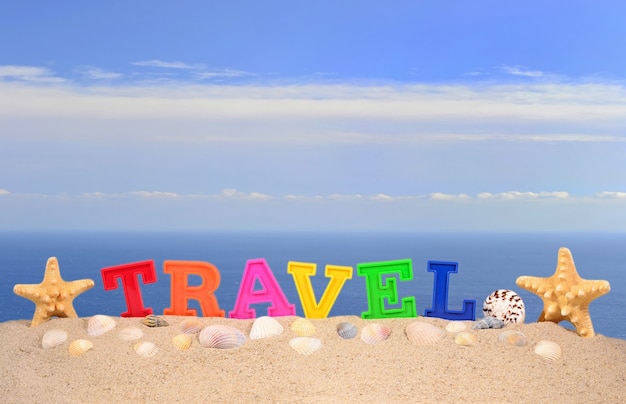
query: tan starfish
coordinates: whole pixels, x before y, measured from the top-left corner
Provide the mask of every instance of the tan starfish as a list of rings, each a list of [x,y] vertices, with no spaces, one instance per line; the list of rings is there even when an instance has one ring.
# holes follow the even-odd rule
[[[74,318],[78,317],[72,303],[73,299],[80,294],[94,286],[94,281],[90,279],[85,279],[68,282],[64,281],[61,276],[58,262],[56,257],[50,257],[47,262],[43,281],[39,284],[16,284],[13,289],[14,293],[34,302],[36,306],[33,318],[31,323],[31,327],[37,326],[55,316]]]
[[[609,292],[611,287],[607,280],[587,280],[580,277],[577,272],[571,252],[566,248],[559,248],[556,272],[552,276],[547,278],[524,276],[518,277],[516,281],[517,285],[537,295],[543,300],[544,308],[537,322],[548,321],[558,323],[565,320],[573,324],[578,334],[583,337],[594,337],[595,333],[588,308],[591,301]]]

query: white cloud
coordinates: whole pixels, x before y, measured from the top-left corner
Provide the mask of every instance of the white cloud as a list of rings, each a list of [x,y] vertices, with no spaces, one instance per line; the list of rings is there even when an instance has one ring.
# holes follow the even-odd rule
[[[81,66],[75,70],[80,74],[90,79],[95,80],[109,80],[122,78],[123,76],[122,74],[108,71],[95,67],[91,66]]]
[[[434,200],[466,200],[471,199],[469,195],[465,194],[450,194],[444,193],[437,192],[430,194],[430,198]]]
[[[596,197],[601,198],[611,198],[626,199],[626,192],[613,192],[603,191],[605,192],[600,192],[596,193]]]
[[[11,65],[2,65],[0,68],[0,81],[4,78],[21,81],[34,83],[49,84],[61,83],[66,80],[55,76],[53,72],[46,68],[42,67],[29,66]]]
[[[195,77],[199,79],[207,79],[226,78],[230,78],[250,76],[255,76],[255,74],[239,70],[227,69],[216,71],[199,71],[194,73]]]
[[[8,195],[12,193],[7,190],[5,189],[0,189],[0,195]]]
[[[511,75],[518,76],[522,76],[527,77],[536,78],[544,76],[544,73],[541,71],[533,70],[529,70],[523,66],[502,66],[501,69],[502,71]]]
[[[133,192],[129,192],[128,194],[132,196],[142,197],[143,198],[169,198],[167,199],[176,198],[181,198],[179,197],[181,196],[176,193],[169,192],[149,191],[137,191]]]
[[[149,60],[145,61],[130,62],[132,65],[146,67],[153,67],[171,69],[178,69],[193,70],[200,69],[204,68],[204,65],[198,64],[189,64],[182,62],[175,61],[171,62],[164,61],[158,60]]]

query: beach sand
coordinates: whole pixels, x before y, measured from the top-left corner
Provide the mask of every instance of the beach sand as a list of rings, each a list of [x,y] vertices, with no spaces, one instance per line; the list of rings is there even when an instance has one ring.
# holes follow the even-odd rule
[[[137,318],[115,318],[116,328],[99,337],[90,337],[87,333],[87,319],[53,319],[32,329],[28,319],[0,323],[0,337],[4,346],[0,352],[0,392],[5,403],[58,402],[74,403],[161,402],[301,402],[305,403],[366,402],[388,403],[401,402],[486,402],[615,403],[626,402],[626,340],[598,336],[586,339],[552,322],[506,325],[505,329],[522,331],[528,342],[526,346],[520,347],[498,343],[498,335],[502,330],[469,330],[478,336],[475,346],[459,346],[454,341],[454,332],[432,346],[416,346],[407,339],[404,327],[414,321],[423,321],[445,328],[449,321],[435,318],[412,318],[365,320],[351,315],[311,320],[316,327],[316,337],[322,341],[322,348],[309,356],[301,355],[290,347],[289,340],[296,336],[289,327],[296,317],[276,317],[286,329],[281,335],[259,340],[247,340],[243,346],[232,349],[206,348],[200,345],[196,333],[191,347],[185,351],[177,351],[170,340],[180,332],[178,325],[185,317],[163,316],[169,323],[168,327],[148,328]],[[375,322],[390,327],[392,331],[388,339],[378,345],[368,345],[359,338],[344,340],[337,336],[336,325],[344,321],[353,322],[361,331],[364,326]],[[139,326],[145,334],[142,340],[155,342],[160,349],[154,357],[140,357],[133,349],[134,342],[120,340],[119,331],[128,326]],[[551,362],[533,352],[534,343],[545,339],[557,342],[562,347],[562,358]],[[64,329],[69,335],[68,340],[58,347],[43,350],[41,343],[42,335],[51,328]],[[204,324],[227,324],[249,334],[253,321],[219,318],[200,318]],[[69,356],[68,344],[75,339],[90,339],[94,345],[93,349],[78,357]],[[467,320],[468,329],[474,323]]]

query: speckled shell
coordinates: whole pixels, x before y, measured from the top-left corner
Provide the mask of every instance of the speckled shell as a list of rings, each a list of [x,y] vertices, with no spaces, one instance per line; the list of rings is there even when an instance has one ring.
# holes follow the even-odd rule
[[[71,356],[78,356],[82,355],[88,351],[93,348],[93,344],[91,341],[84,339],[78,339],[71,342],[68,348],[68,351]]]
[[[189,349],[192,343],[192,335],[183,333],[175,336],[172,339],[172,343],[173,345],[177,350],[182,351]]]
[[[284,332],[284,328],[275,318],[267,316],[261,316],[254,320],[250,332],[249,336],[251,340],[267,338],[279,335]]]
[[[225,349],[236,348],[243,345],[246,341],[246,337],[242,332],[235,328],[223,325],[209,325],[202,330],[198,336],[199,342],[203,347],[212,348]]]
[[[459,333],[455,336],[454,340],[457,345],[466,346],[472,346],[476,344],[477,340],[477,338],[475,334],[465,331]]]
[[[391,329],[388,327],[378,323],[367,324],[362,330],[361,333],[361,340],[367,344],[373,345],[383,342],[388,338],[391,333]]]
[[[120,329],[119,335],[118,333],[119,338],[125,341],[135,341],[142,338],[144,334],[143,333],[138,327],[127,327],[121,330]]]
[[[337,333],[341,338],[346,339],[350,339],[355,338],[358,333],[358,329],[357,328],[354,324],[347,322],[342,322],[337,325]]]
[[[161,318],[154,315],[148,315],[141,320],[142,324],[143,324],[149,327],[162,327],[167,326],[170,324],[168,322]]]
[[[423,321],[415,321],[408,324],[405,329],[405,332],[409,341],[418,346],[422,346],[434,344],[444,339],[447,334],[445,330],[441,328]]]
[[[322,343],[320,339],[309,337],[297,337],[289,340],[289,345],[297,352],[303,355],[310,355],[318,350],[322,347]]]
[[[562,354],[562,350],[560,346],[556,342],[548,340],[541,340],[536,343],[534,347],[534,352],[538,355],[546,359],[553,361],[557,361],[561,358]]]
[[[87,328],[87,332],[90,336],[94,337],[98,337],[115,328],[116,324],[115,320],[111,317],[106,315],[93,315],[88,321]]]
[[[463,331],[467,329],[467,325],[463,322],[459,321],[450,321],[446,326],[446,330],[447,332],[456,333]]]
[[[494,317],[504,321],[505,324],[514,323],[523,323],[525,319],[525,308],[524,303],[519,295],[514,291],[506,289],[500,289],[495,291],[486,298],[483,304],[483,310],[484,316]]]
[[[53,348],[62,344],[67,340],[68,336],[67,332],[63,330],[57,329],[51,329],[46,331],[42,338],[41,344],[44,349],[49,349]]]
[[[196,317],[190,317],[181,321],[179,325],[179,329],[186,334],[195,334],[200,332],[204,326],[200,319]]]
[[[509,345],[521,347],[527,345],[527,340],[524,334],[518,331],[509,330],[501,332],[498,336],[498,342],[503,343]]]
[[[316,331],[316,327],[314,326],[312,322],[304,318],[297,318],[291,325],[291,329],[296,335],[301,336],[311,336],[315,335]]]
[[[145,341],[140,341],[135,344],[134,347],[135,352],[140,356],[145,357],[151,357],[155,356],[159,349],[153,342]]]

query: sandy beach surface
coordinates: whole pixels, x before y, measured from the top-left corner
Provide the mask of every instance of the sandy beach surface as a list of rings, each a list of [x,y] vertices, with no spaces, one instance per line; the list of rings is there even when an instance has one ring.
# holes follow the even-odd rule
[[[77,403],[150,402],[282,402],[321,403],[356,402],[398,403],[485,402],[615,403],[626,402],[626,340],[598,336],[586,339],[554,323],[509,324],[503,329],[471,330],[472,321],[464,322],[477,341],[471,347],[455,344],[455,332],[448,332],[442,340],[431,345],[419,346],[409,341],[405,332],[406,326],[415,321],[423,321],[445,329],[449,321],[435,318],[410,318],[365,320],[353,315],[309,320],[316,326],[315,337],[321,340],[322,348],[307,356],[297,353],[288,343],[297,336],[290,327],[296,317],[276,317],[285,328],[282,334],[264,339],[247,339],[241,347],[230,349],[206,348],[199,343],[198,334],[192,335],[192,346],[186,351],[176,350],[171,339],[181,332],[179,325],[185,317],[159,316],[170,323],[167,327],[150,328],[142,324],[138,318],[114,318],[117,327],[97,338],[87,334],[87,318],[73,319],[56,318],[31,329],[29,319],[0,323],[0,333],[4,346],[0,353],[0,392],[5,403],[55,402]],[[128,327],[139,327],[144,334],[140,341],[154,342],[160,350],[153,357],[141,357],[133,350],[136,342],[121,340],[119,331]],[[367,344],[360,339],[362,328],[371,323],[378,323],[392,329],[388,339],[378,344]],[[534,353],[534,345],[541,340],[550,340],[558,343],[562,350],[562,357],[555,362]],[[240,320],[220,318],[199,318],[203,325],[223,324],[239,329],[248,337],[254,320]],[[42,335],[50,329],[66,330],[68,340],[52,349],[42,349]],[[500,342],[497,336],[504,330],[518,330],[526,336],[526,346],[515,346]],[[68,354],[69,343],[77,339],[89,339],[94,347],[80,357]],[[337,335],[336,328],[340,322],[352,322],[360,332],[355,339],[342,339]]]

